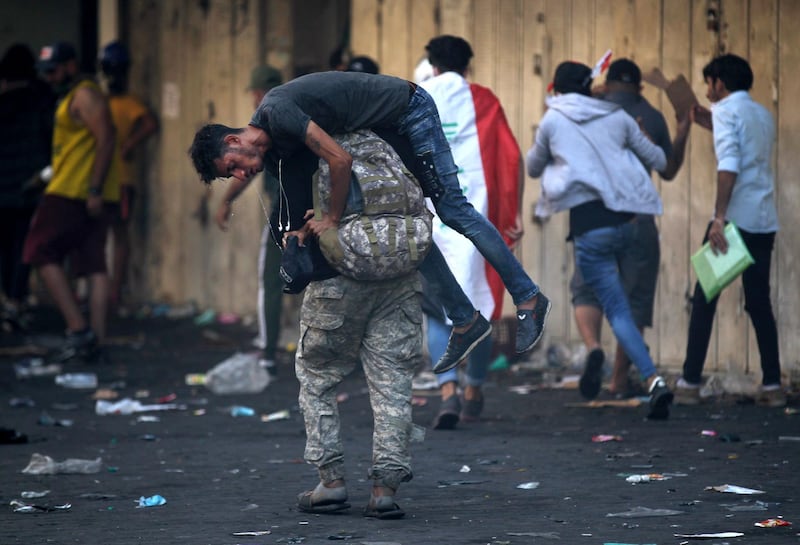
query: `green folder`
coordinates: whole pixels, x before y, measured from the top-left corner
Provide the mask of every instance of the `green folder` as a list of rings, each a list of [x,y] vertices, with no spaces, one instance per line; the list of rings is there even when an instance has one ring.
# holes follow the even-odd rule
[[[715,255],[707,241],[690,259],[708,303],[715,298],[721,291],[734,280],[748,267],[754,263],[753,259],[742,239],[738,230],[733,223],[728,223],[723,231],[728,243],[728,253]]]

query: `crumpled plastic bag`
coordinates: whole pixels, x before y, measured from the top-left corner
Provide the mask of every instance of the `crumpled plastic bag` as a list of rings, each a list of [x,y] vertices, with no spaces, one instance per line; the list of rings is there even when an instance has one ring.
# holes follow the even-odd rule
[[[94,460],[77,459],[71,458],[58,462],[49,456],[43,455],[35,452],[31,457],[28,466],[23,469],[21,473],[39,475],[68,474],[92,474],[100,472],[102,464],[102,458],[99,457]]]
[[[258,354],[247,354],[237,353],[220,363],[206,373],[205,386],[214,393],[220,395],[250,393],[261,393],[270,382],[270,374],[258,364]]]

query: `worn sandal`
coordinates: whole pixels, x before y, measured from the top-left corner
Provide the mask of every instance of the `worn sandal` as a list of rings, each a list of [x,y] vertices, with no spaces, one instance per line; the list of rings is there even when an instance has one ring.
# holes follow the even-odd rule
[[[346,487],[328,488],[321,483],[319,483],[314,490],[302,492],[298,496],[297,506],[299,510],[309,513],[323,514],[340,512],[351,507],[347,500],[347,492]]]
[[[404,517],[405,513],[394,500],[394,496],[371,496],[368,505],[364,508],[363,516],[366,517],[376,518],[384,520],[397,519]]]

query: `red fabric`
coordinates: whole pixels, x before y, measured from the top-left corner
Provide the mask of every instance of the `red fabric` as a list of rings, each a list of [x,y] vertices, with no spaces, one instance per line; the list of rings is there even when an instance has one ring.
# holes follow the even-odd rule
[[[488,197],[488,219],[500,232],[507,244],[512,242],[503,234],[507,229],[515,225],[519,207],[519,181],[521,156],[518,145],[512,133],[498,99],[488,88],[472,83],[470,85],[475,109],[477,130]],[[486,266],[486,275],[495,303],[492,319],[500,319],[502,312],[504,286],[499,276],[487,261]]]

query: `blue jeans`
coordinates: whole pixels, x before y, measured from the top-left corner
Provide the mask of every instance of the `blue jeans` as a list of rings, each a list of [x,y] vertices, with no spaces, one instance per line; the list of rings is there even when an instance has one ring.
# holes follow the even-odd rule
[[[468,362],[466,367],[465,384],[469,386],[480,387],[484,382],[489,369],[492,346],[491,335],[478,344],[468,357]],[[428,315],[427,320],[427,331],[428,349],[433,362],[438,361],[445,352],[448,342],[450,333],[452,328],[441,321]],[[444,373],[436,375],[439,386],[448,382],[458,382],[457,367]]]
[[[438,215],[444,223],[469,239],[498,273],[517,306],[539,294],[539,288],[529,277],[508,247],[495,227],[482,215],[473,206],[463,195],[457,175],[458,168],[455,164],[442,128],[435,102],[425,90],[418,86],[409,102],[408,109],[398,122],[399,133],[407,136],[417,157],[430,154],[439,183],[444,190],[438,199],[431,199]],[[430,283],[440,282],[444,276],[441,264],[429,265],[429,272],[422,271]],[[455,289],[448,285],[444,285],[441,291]],[[452,310],[445,305],[449,317]],[[454,324],[461,325],[451,317]]]
[[[633,319],[629,303],[624,290],[618,268],[619,262],[632,245],[635,226],[629,222],[617,226],[597,228],[575,237],[576,263],[580,270],[586,284],[592,288],[599,301],[617,339],[631,360],[637,367],[642,378],[646,379],[656,374],[656,370],[643,339]]]

